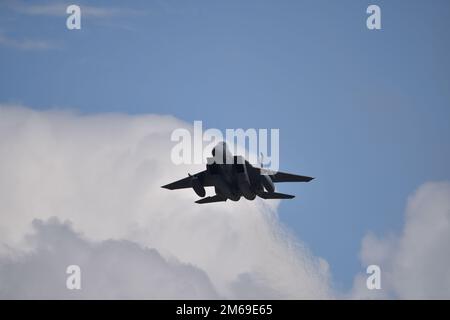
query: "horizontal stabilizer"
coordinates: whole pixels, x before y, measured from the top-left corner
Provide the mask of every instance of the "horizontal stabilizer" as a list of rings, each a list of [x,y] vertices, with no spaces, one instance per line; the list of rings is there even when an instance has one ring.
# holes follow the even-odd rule
[[[212,196],[200,199],[200,200],[195,201],[196,203],[201,204],[217,202],[223,202],[227,200],[226,198],[216,195],[214,196]]]
[[[257,195],[264,199],[291,199],[295,197],[294,195],[285,194],[281,193],[277,193],[275,192],[271,193],[267,192],[264,192]]]

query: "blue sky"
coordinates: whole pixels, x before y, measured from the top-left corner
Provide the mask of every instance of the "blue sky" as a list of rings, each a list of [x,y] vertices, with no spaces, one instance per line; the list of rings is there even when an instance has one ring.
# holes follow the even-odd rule
[[[121,112],[131,114],[152,113],[173,115],[186,121],[202,120],[207,128],[280,128],[280,168],[284,170],[317,177],[312,183],[281,185],[279,191],[297,194],[296,200],[282,202],[279,217],[313,252],[329,262],[337,288],[349,288],[354,275],[361,270],[358,255],[362,237],[370,230],[381,235],[401,229],[407,197],[423,182],[450,180],[450,79],[450,36],[450,3],[446,1],[359,1],[223,1],[115,1],[77,2],[83,10],[83,5],[102,8],[97,14],[82,16],[82,30],[70,31],[65,27],[66,14],[50,10],[57,1],[32,1],[48,10],[23,10],[29,2],[7,1],[0,3],[0,103],[19,103],[36,109],[71,108],[83,113]],[[381,6],[383,30],[371,31],[366,28],[366,7],[372,3]]]

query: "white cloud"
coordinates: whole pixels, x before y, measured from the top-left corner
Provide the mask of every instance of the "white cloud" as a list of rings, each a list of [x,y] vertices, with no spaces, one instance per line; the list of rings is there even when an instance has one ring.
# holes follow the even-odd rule
[[[26,262],[25,270],[34,270],[34,262],[47,266],[56,266],[61,252],[73,249],[74,243],[62,241],[59,245],[56,240],[68,238],[83,249],[73,256],[76,260],[89,255],[88,269],[94,268],[97,263],[92,252],[102,251],[108,243],[114,248],[107,253],[114,257],[129,249],[129,259],[136,259],[136,268],[138,277],[148,267],[148,272],[165,279],[186,279],[186,281],[166,281],[160,285],[164,294],[157,297],[179,297],[181,285],[188,290],[195,284],[199,286],[198,296],[234,298],[327,298],[331,296],[327,262],[312,256],[306,248],[285,231],[279,223],[276,211],[276,202],[245,201],[203,205],[194,204],[196,197],[192,190],[168,191],[159,186],[205,168],[201,166],[175,166],[170,161],[170,134],[174,128],[185,127],[191,129],[188,124],[169,116],[146,115],[132,116],[116,114],[80,115],[65,111],[37,111],[15,106],[0,106],[0,237],[2,262],[20,253]],[[155,296],[145,287],[154,280],[142,280],[142,289],[130,274],[131,285],[123,287],[108,283],[107,291],[94,290],[89,294],[96,297],[116,297]],[[24,235],[33,232],[31,222],[37,218],[45,221],[53,216],[72,222],[74,231],[83,233],[83,238],[76,237],[71,230],[59,225],[48,226],[44,223],[30,243],[24,240]],[[46,237],[49,232],[59,237],[49,244],[58,250],[46,263],[40,256],[44,251],[37,241]],[[20,268],[13,268],[0,276],[12,279],[10,285],[22,285],[23,275],[16,274]],[[147,256],[149,248],[154,249],[155,258],[166,270],[150,267],[154,261]],[[61,276],[52,273],[47,280],[53,283],[49,288],[60,286]],[[122,278],[129,268],[117,266],[121,270],[111,271]],[[97,279],[108,280],[111,272],[102,277],[88,278],[94,287]],[[68,296],[55,289],[50,295]],[[32,271],[26,271],[31,280],[35,276]],[[187,271],[179,275],[179,267]],[[16,295],[25,294],[25,288]]]
[[[34,299],[115,299],[121,298],[130,299],[162,299],[166,298],[179,299],[199,299],[214,298],[218,297],[206,274],[193,266],[180,263],[174,259],[166,260],[154,249],[143,248],[135,243],[124,240],[109,240],[96,243],[85,240],[81,235],[75,233],[68,223],[62,224],[56,219],[51,219],[45,223],[39,220],[33,222],[35,232],[27,237],[27,241],[32,249],[31,253],[0,257],[0,299],[13,299],[17,298]],[[67,290],[66,285],[66,280],[68,276],[64,271],[75,262],[81,269],[81,290]]]
[[[44,40],[28,39],[15,39],[8,37],[5,35],[0,31],[0,45],[17,49],[24,50],[46,50],[56,48],[54,44]]]
[[[34,111],[24,107],[0,105],[0,297],[7,298],[218,298],[333,298],[327,262],[313,255],[280,225],[276,212],[277,202],[245,201],[205,205],[193,204],[196,196],[192,190],[172,191],[161,189],[162,185],[203,169],[203,166],[175,166],[170,161],[170,134],[174,128],[184,127],[191,129],[188,124],[169,116],[147,115],[132,116],[118,114],[80,115],[67,111]],[[450,182],[435,182],[422,185],[407,203],[404,230],[381,237],[369,232],[363,239],[360,257],[364,267],[371,264],[380,265],[382,273],[382,290],[366,290],[367,274],[361,273],[355,277],[353,291],[342,297],[362,298],[450,298],[450,255],[447,247],[450,242]],[[69,263],[83,266],[83,292],[65,290],[65,268]],[[71,221],[72,226],[59,223],[51,217]]]
[[[361,258],[363,265],[375,264],[380,265],[382,272],[382,292],[374,290],[369,292],[365,287],[365,278],[359,274],[355,279],[353,297],[360,298],[389,298],[412,299],[450,299],[450,252],[448,247],[450,243],[450,182],[430,182],[421,186],[413,196],[409,198],[406,212],[404,228],[400,234],[391,234],[383,238],[370,233],[362,241]]]
[[[16,0],[17,1],[10,1],[7,3],[9,7],[20,14],[40,16],[67,16],[66,10],[69,5],[74,4],[71,2],[57,2],[35,3],[31,4]],[[141,14],[144,12],[126,8],[113,7],[113,6],[102,7],[83,4],[78,4],[81,8],[82,15],[85,17],[102,18],[108,18],[127,15],[134,15]]]

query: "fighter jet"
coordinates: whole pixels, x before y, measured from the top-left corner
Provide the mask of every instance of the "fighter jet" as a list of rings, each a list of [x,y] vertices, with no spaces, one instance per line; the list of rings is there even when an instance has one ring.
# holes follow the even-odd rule
[[[266,169],[253,166],[241,156],[232,155],[227,147],[226,142],[222,142],[213,148],[212,153],[213,157],[208,159],[205,170],[193,175],[190,174],[185,178],[161,187],[171,190],[187,188],[192,188],[198,196],[203,198],[194,202],[201,204],[216,202],[224,202],[228,200],[237,201],[243,197],[249,200],[253,200],[258,196],[264,199],[291,199],[296,196],[275,192],[275,188],[274,183],[283,182],[308,182],[312,180],[312,177],[298,175],[281,172],[274,172]],[[215,196],[204,197],[206,194],[205,187],[215,187]]]

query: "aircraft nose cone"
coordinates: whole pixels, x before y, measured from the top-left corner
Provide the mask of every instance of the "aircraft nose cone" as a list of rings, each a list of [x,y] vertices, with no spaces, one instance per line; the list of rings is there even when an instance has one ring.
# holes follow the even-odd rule
[[[221,141],[223,142],[219,142],[212,150],[212,155],[215,156],[216,154],[221,155],[225,154],[229,154],[229,150],[227,145],[225,141]]]

